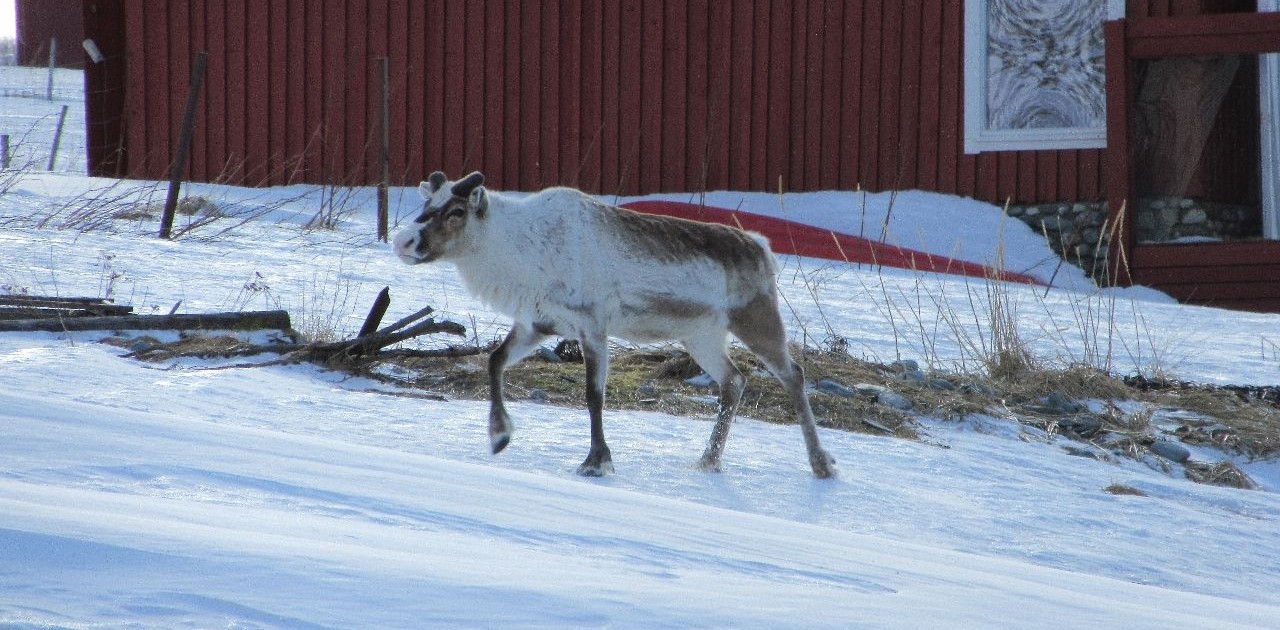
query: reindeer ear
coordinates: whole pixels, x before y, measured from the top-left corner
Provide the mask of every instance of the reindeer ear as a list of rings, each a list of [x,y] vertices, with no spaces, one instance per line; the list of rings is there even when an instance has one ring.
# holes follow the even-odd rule
[[[430,182],[422,181],[418,189],[420,195],[424,200],[429,201],[433,195],[434,190]]]
[[[457,197],[467,198],[475,188],[484,184],[484,175],[477,171],[468,175],[464,178],[454,183],[452,189],[452,194]]]
[[[488,206],[487,192],[484,186],[478,186],[472,190],[468,198],[468,205],[475,209],[477,217],[483,218],[487,212]]]
[[[429,176],[428,181],[423,183],[425,186],[429,186],[432,193],[442,188],[448,181],[447,177],[442,171],[436,171]]]

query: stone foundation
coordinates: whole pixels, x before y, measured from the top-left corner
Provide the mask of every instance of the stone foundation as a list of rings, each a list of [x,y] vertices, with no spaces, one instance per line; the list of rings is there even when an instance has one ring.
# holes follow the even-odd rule
[[[1138,210],[1135,219],[1135,232],[1139,243],[1191,242],[1209,240],[1234,240],[1260,237],[1262,229],[1261,214],[1257,208],[1171,196],[1143,198],[1137,205]]]
[[[1037,233],[1046,237],[1052,249],[1070,263],[1079,267],[1099,285],[1109,285],[1107,261],[1110,245],[1110,227],[1107,223],[1107,203],[1096,202],[1060,203],[1017,205],[1008,206],[1008,215],[1026,223]]]

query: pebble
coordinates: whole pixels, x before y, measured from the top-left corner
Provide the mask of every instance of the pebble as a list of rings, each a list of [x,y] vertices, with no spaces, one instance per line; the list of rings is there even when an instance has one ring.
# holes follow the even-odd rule
[[[1184,463],[1190,459],[1191,455],[1190,450],[1178,443],[1168,440],[1159,439],[1151,444],[1150,449],[1152,452],[1159,456],[1179,464]]]

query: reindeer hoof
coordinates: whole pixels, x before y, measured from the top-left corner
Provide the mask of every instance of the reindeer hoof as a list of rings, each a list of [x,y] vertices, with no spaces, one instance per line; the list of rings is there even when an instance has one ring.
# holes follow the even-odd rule
[[[610,461],[606,461],[599,464],[589,464],[584,462],[577,470],[577,474],[586,477],[602,477],[609,474],[613,474],[615,470],[613,465]]]
[[[577,470],[578,474],[585,477],[601,477],[615,472],[611,459],[611,455],[607,447],[602,449],[593,448],[586,459]]]
[[[506,448],[510,441],[510,433],[505,431],[503,432],[491,435],[491,442],[492,454],[496,455]]]
[[[835,459],[828,453],[825,450],[819,449],[810,455],[810,459],[811,467],[815,476],[820,479],[825,479],[837,477],[837,470],[835,466]]]

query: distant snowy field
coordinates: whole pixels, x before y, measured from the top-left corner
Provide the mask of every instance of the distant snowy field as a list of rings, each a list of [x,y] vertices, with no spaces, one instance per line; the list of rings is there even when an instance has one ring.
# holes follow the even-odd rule
[[[1198,485],[1132,461],[1107,463],[1070,456],[1042,433],[994,417],[922,421],[928,444],[824,430],[823,439],[840,464],[841,478],[823,483],[810,477],[798,428],[740,420],[730,437],[721,475],[693,468],[711,426],[706,420],[639,412],[605,412],[618,474],[593,481],[572,474],[587,448],[585,411],[518,402],[511,405],[518,429],[506,453],[488,456],[484,402],[429,402],[390,395],[383,386],[306,366],[215,370],[215,362],[136,363],[89,333],[0,335],[0,628],[718,628],[1066,628],[1275,628],[1280,617],[1280,463],[1238,461],[1264,488],[1253,492]],[[183,190],[259,218],[222,235],[216,223],[174,243],[156,240],[150,223],[123,222],[83,233],[0,221],[0,286],[36,294],[108,296],[147,312],[286,308],[296,324],[353,332],[379,288],[391,286],[393,319],[429,303],[485,341],[503,334],[506,322],[467,296],[449,265],[407,268],[373,239],[372,191],[358,191],[335,230],[303,230],[324,199],[314,186],[257,190],[195,184]],[[1280,380],[1280,317],[1181,306],[1147,289],[1098,292],[1079,283],[1061,272],[1054,289],[1006,285],[1030,346],[1042,357],[1065,364],[1096,356],[1105,346],[1118,373],[1157,371],[1202,382],[1272,384]],[[813,346],[844,336],[854,354],[881,361],[910,357],[943,370],[973,367],[969,346],[983,335],[981,281],[785,257],[780,280],[792,336]],[[893,208],[853,193],[777,195],[714,193],[707,203],[782,216],[874,237],[889,214],[888,241],[986,263],[1003,242],[1007,268],[1049,277],[1057,259],[991,205],[914,191],[898,195]],[[75,174],[26,172],[0,198],[0,218],[45,215],[107,196],[115,209],[161,201],[164,188],[143,181],[120,185]],[[393,214],[407,218],[418,206],[415,190],[396,189]],[[1114,482],[1134,486],[1150,496],[1113,496],[1101,490]],[[0,124],[18,106],[0,97]],[[1225,455],[1196,449],[1196,458],[1216,461]]]

